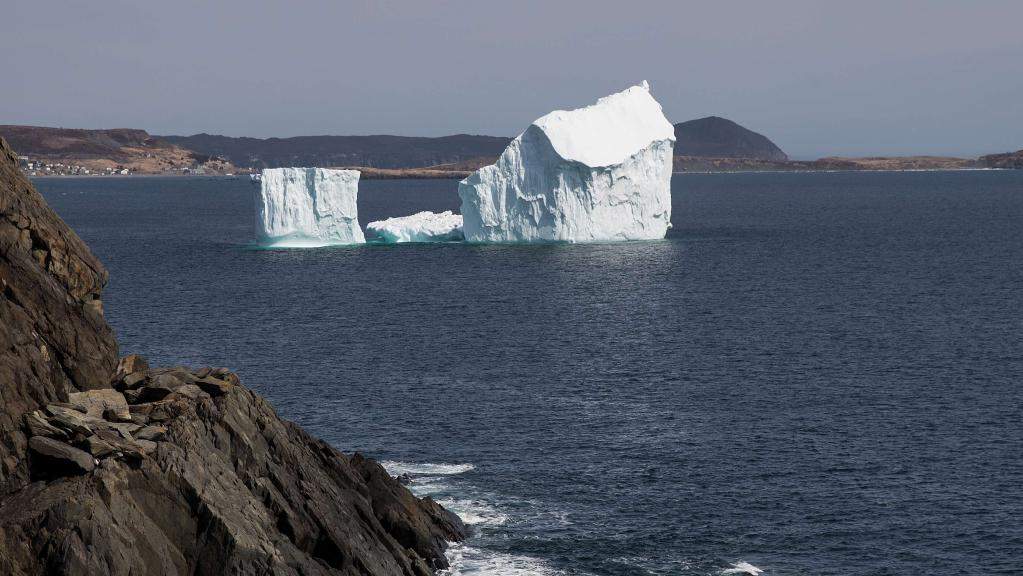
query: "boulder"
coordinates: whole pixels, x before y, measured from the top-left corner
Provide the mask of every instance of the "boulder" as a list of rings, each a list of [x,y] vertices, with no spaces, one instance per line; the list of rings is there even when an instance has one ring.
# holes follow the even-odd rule
[[[195,384],[203,391],[215,397],[227,394],[233,386],[232,384],[225,380],[224,381],[211,375],[198,379]]]
[[[46,419],[42,412],[37,410],[25,415],[25,423],[31,436],[40,436],[54,438],[60,440],[64,440],[68,438],[68,434],[64,430],[53,425]]]
[[[135,441],[135,443],[141,451],[142,455],[147,455],[157,451],[158,445],[155,441],[140,439]]]
[[[117,449],[114,445],[100,437],[99,435],[94,435],[87,438],[84,442],[84,449],[97,458],[102,458],[113,454]]]
[[[169,399],[153,402],[142,403],[131,406],[133,417],[137,414],[141,414],[148,418],[148,422],[165,422],[170,420],[178,415],[187,402],[180,402],[175,398],[169,398]]]
[[[93,432],[94,419],[89,418],[86,414],[65,406],[55,404],[51,404],[46,406],[46,412],[50,414],[49,422],[73,434],[89,435]]]
[[[194,384],[185,384],[174,389],[171,397],[183,397],[191,400],[195,400],[201,396],[209,396],[200,387]]]
[[[139,402],[150,402],[162,400],[173,392],[175,388],[186,384],[173,375],[164,373],[157,376],[140,389],[140,394],[138,398]]]
[[[138,387],[144,383],[146,379],[146,375],[143,371],[125,376],[121,382],[120,389],[133,389]]]
[[[50,478],[89,473],[95,468],[95,458],[90,454],[60,441],[40,436],[34,436],[29,439],[29,445],[33,458],[33,473],[38,477]]]
[[[166,436],[167,428],[159,425],[152,425],[140,429],[134,433],[134,437],[137,441],[141,440],[156,441],[162,440]]]
[[[120,359],[115,374],[115,381],[123,381],[127,376],[145,372],[149,370],[148,362],[141,355],[135,354],[131,354]]]
[[[142,428],[142,427],[136,424],[128,422],[126,423],[104,422],[104,426],[100,429],[106,429],[115,431],[123,438],[131,440],[136,432]]]
[[[81,406],[72,404],[67,402],[54,402],[49,405],[76,411],[84,414],[87,412],[85,408]]]
[[[177,381],[177,385],[193,383],[198,378],[190,371],[181,367],[176,367],[172,368],[154,369],[149,373],[154,379],[162,376],[166,378],[172,378]],[[165,380],[165,382],[170,382],[170,380]]]
[[[112,422],[132,422],[132,420],[130,411],[127,412],[127,417],[121,412],[112,408],[108,408],[104,410],[102,417],[106,420]],[[127,404],[125,406],[127,409]]]
[[[84,409],[87,415],[94,418],[105,418],[104,413],[109,410],[116,420],[130,420],[130,413],[126,399],[122,393],[112,389],[98,389],[69,394],[69,403],[79,409]]]

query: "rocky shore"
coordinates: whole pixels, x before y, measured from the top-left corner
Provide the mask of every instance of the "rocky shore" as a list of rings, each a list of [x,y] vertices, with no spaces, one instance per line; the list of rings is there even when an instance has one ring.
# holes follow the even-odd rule
[[[347,456],[278,417],[268,402],[243,386],[235,374],[223,368],[152,368],[137,354],[118,359],[117,343],[103,317],[101,294],[108,274],[82,241],[52,211],[18,169],[14,152],[0,139],[0,381],[0,573],[14,575],[158,574],[191,575],[248,574],[400,574],[425,576],[447,565],[443,552],[447,542],[466,537],[462,521],[429,499],[418,499],[375,462],[360,455]]]

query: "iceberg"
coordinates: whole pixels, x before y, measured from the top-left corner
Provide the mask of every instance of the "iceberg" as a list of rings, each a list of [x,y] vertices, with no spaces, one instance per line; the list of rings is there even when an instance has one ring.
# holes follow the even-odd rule
[[[372,236],[387,243],[422,242],[436,242],[459,241],[463,240],[462,227],[462,216],[449,211],[438,213],[424,211],[413,215],[401,217],[393,217],[385,220],[372,222],[367,225],[367,232]]]
[[[358,221],[357,202],[359,171],[316,168],[275,168],[262,170],[260,181],[260,197],[257,203],[256,231],[259,244],[282,247],[313,247],[365,243],[365,238]]]
[[[458,184],[465,241],[474,242],[530,242],[557,241],[575,242],[662,239],[670,226],[671,204],[670,185],[675,128],[665,117],[659,103],[651,96],[647,81],[640,84],[598,100],[596,104],[571,111],[554,111],[538,119],[510,143],[496,162],[477,171]]]

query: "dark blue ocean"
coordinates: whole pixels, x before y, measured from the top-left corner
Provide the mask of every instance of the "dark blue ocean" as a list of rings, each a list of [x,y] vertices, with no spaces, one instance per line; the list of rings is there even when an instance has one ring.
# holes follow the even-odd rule
[[[667,240],[619,244],[522,246],[404,245],[273,251],[252,249],[255,191],[247,180],[222,178],[40,179],[35,184],[111,270],[104,307],[126,353],[141,353],[157,364],[228,365],[288,417],[347,452],[360,450],[416,477],[415,490],[432,494],[475,526],[475,537],[450,552],[459,574],[716,575],[754,565],[769,575],[937,575],[1018,574],[1023,567],[1023,172],[978,172],[683,175],[673,179],[673,227]],[[363,181],[359,201],[361,223],[423,210],[457,209],[456,181]]]

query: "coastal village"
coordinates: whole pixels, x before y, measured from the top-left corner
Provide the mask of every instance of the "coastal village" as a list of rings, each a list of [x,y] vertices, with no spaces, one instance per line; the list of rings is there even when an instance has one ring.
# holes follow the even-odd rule
[[[20,155],[18,159],[20,168],[30,177],[49,176],[122,176],[135,175],[141,173],[133,168],[118,164],[113,166],[89,167],[78,164],[42,160]],[[168,168],[168,175],[206,175],[208,172],[205,166],[201,165]],[[214,173],[219,175],[234,176],[232,172],[218,171]]]

